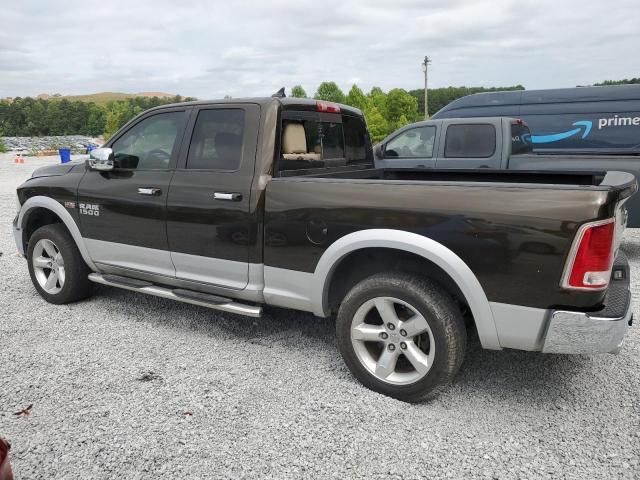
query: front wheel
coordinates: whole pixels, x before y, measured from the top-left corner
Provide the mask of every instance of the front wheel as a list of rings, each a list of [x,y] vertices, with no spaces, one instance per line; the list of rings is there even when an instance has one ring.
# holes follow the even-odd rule
[[[88,297],[91,293],[92,285],[88,278],[90,271],[83,259],[74,241],[66,229],[62,224],[50,224],[36,230],[29,239],[27,257],[30,275],[34,286],[38,292],[46,301],[56,304],[65,304]]]
[[[359,381],[372,390],[409,402],[416,402],[426,399],[452,380],[463,362],[466,345],[466,332],[463,317],[449,293],[432,281],[407,274],[378,274],[364,280],[352,288],[343,301],[338,312],[336,329],[339,349],[349,369]]]

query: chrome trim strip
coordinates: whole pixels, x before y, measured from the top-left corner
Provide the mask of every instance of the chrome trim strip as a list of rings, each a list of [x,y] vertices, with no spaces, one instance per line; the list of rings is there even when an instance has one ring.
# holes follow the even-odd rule
[[[151,286],[137,287],[108,281],[100,274],[96,273],[92,273],[87,277],[93,282],[105,285],[164,298],[227,312],[253,317],[260,317],[262,314],[262,307],[241,304],[234,302],[219,304],[210,303],[189,297],[176,295],[169,289],[153,285]]]
[[[21,208],[17,224],[21,231],[24,224],[24,216],[31,210],[40,207],[45,208],[52,211],[61,219],[73,238],[83,259],[87,264],[91,270],[96,271],[98,270],[88,250],[84,240],[75,221],[69,212],[58,202],[50,197],[42,196],[35,196],[28,199]]]

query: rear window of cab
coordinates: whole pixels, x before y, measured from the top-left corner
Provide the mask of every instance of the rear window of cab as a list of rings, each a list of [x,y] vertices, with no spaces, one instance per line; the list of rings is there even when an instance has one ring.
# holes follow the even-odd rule
[[[277,164],[278,173],[282,176],[289,176],[307,173],[314,173],[327,169],[360,165],[371,165],[373,161],[369,136],[363,117],[337,113],[327,113],[303,111],[284,111],[282,117],[280,135],[280,152]]]

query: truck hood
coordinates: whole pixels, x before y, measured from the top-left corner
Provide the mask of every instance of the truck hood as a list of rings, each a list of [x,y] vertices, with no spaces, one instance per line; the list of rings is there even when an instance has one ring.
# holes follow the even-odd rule
[[[33,173],[31,178],[47,177],[52,176],[60,176],[64,175],[68,173],[74,168],[79,166],[83,162],[68,162],[70,163],[52,165],[44,166],[36,169]]]

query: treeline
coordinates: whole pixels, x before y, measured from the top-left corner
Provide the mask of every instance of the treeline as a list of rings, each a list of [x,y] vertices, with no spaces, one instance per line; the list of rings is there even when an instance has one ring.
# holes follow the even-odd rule
[[[0,101],[0,137],[7,136],[30,136],[85,135],[94,137],[102,135],[108,138],[130,119],[145,110],[163,104],[194,100],[194,97],[184,97],[177,95],[173,97],[160,98],[156,97],[137,97],[124,100],[117,100],[108,102],[104,105],[97,104],[92,102],[70,101],[66,99],[54,99],[50,100],[18,97],[10,101]]]
[[[417,89],[408,91],[396,88],[385,92],[378,87],[374,87],[366,94],[355,84],[346,95],[334,82],[322,82],[312,98],[346,104],[362,110],[365,115],[372,140],[376,143],[395,130],[409,123],[424,119],[424,89]],[[452,101],[458,98],[475,93],[504,90],[525,90],[522,85],[507,87],[493,88],[475,87],[451,87],[428,90],[428,100],[429,114],[433,114]],[[307,98],[307,92],[299,85],[292,88],[291,97]]]
[[[595,83],[594,86],[611,86],[615,85],[632,84],[640,84],[640,78],[635,78],[634,76],[634,78],[619,80],[606,80],[602,82],[598,83]]]

